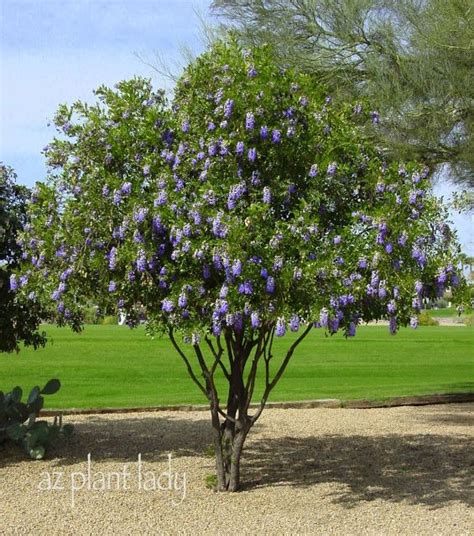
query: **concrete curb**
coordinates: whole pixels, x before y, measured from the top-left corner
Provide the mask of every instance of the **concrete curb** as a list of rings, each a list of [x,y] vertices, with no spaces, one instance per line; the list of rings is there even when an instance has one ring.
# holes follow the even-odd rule
[[[474,392],[468,393],[439,394],[415,396],[394,397],[383,400],[353,400],[325,399],[302,401],[278,402],[269,402],[265,407],[279,409],[307,409],[316,408],[363,409],[426,405],[474,402]],[[58,409],[41,410],[41,416],[54,416],[58,414],[67,415],[121,414],[169,411],[185,412],[196,411],[209,411],[209,407],[205,405],[172,405],[166,406],[118,408]],[[250,406],[256,408],[256,404]]]

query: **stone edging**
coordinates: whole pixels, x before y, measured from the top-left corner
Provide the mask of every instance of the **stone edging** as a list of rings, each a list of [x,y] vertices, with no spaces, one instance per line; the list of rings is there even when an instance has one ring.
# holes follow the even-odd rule
[[[461,403],[474,402],[474,392],[468,393],[438,394],[415,396],[394,397],[379,401],[361,400],[322,399],[316,400],[281,402],[269,402],[265,407],[280,409],[342,408],[355,409],[387,408],[391,407],[455,403]],[[205,405],[171,405],[169,406],[118,408],[95,408],[85,409],[45,410],[41,411],[41,416],[54,416],[58,414],[67,415],[121,414],[166,411],[208,411],[209,407]],[[253,403],[250,407],[257,407]]]

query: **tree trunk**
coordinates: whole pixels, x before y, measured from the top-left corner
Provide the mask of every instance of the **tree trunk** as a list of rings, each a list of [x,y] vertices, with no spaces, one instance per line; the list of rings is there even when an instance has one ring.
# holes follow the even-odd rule
[[[237,427],[231,422],[227,420],[218,427],[218,429],[214,428],[214,440],[216,456],[217,491],[237,491],[240,487],[240,464],[244,443],[250,427],[248,424],[242,426],[237,423]]]

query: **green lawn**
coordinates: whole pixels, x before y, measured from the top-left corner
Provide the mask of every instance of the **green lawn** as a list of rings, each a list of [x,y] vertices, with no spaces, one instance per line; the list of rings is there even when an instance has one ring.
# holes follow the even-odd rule
[[[423,310],[423,312],[425,312],[429,315],[433,317],[448,318],[455,317],[459,316],[455,308],[451,307],[452,308],[447,308],[433,309]]]
[[[474,391],[474,329],[467,327],[422,327],[417,330],[403,329],[395,336],[390,336],[386,326],[360,328],[357,337],[347,340],[341,335],[326,338],[321,330],[314,330],[298,348],[284,376],[274,392],[271,400],[296,400],[322,398],[341,398],[345,399],[366,398],[379,399],[392,396],[467,391]],[[188,377],[183,364],[166,339],[149,339],[142,328],[133,330],[118,326],[87,326],[82,334],[74,334],[68,329],[47,326],[51,341],[47,348],[35,351],[26,348],[17,355],[0,355],[0,389],[7,390],[18,384],[27,389],[37,383],[42,384],[51,377],[58,377],[63,384],[61,391],[47,400],[47,407],[66,408],[142,406],[206,402]],[[288,336],[282,339],[276,339],[275,356],[281,355],[294,336]]]

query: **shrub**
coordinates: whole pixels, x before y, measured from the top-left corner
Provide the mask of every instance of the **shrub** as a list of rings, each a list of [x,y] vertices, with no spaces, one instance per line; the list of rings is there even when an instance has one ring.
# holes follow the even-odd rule
[[[83,320],[84,324],[92,325],[96,325],[100,324],[102,319],[100,315],[98,313],[98,308],[93,306],[92,307],[84,308],[83,313]]]
[[[466,315],[463,319],[463,323],[467,326],[474,326],[474,314],[470,313],[472,314]]]
[[[418,317],[418,325],[423,326],[437,326],[439,325],[439,321],[434,319],[429,314],[422,312]]]
[[[104,325],[117,325],[118,323],[118,321],[117,316],[113,315],[107,315],[109,316],[105,316],[101,321],[101,324]]]
[[[9,440],[13,441],[21,445],[32,459],[43,459],[47,449],[51,443],[61,435],[70,436],[73,430],[72,425],[62,425],[62,417],[55,417],[53,423],[37,419],[44,403],[44,396],[56,393],[60,387],[60,381],[52,378],[41,390],[38,386],[33,387],[27,399],[26,403],[21,401],[23,393],[22,389],[17,386],[12,391],[5,394],[0,390],[0,445]]]

